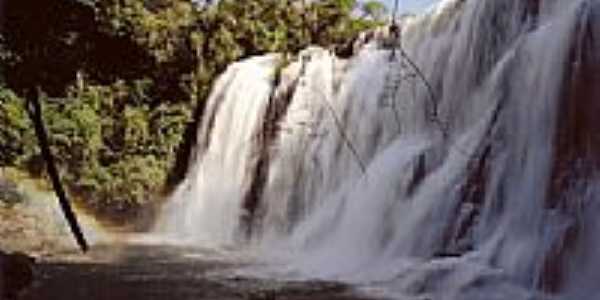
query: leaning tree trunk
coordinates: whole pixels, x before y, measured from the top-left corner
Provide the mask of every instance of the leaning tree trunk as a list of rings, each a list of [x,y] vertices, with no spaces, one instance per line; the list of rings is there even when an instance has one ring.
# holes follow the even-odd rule
[[[88,245],[77,219],[68,199],[65,191],[60,181],[60,179],[54,160],[54,158],[50,150],[48,139],[42,116],[42,109],[38,98],[39,94],[37,90],[30,89],[25,93],[27,104],[27,110],[35,128],[35,131],[42,156],[46,163],[46,167],[54,190],[59,201],[60,206],[72,232],[81,250],[85,253],[88,249]]]

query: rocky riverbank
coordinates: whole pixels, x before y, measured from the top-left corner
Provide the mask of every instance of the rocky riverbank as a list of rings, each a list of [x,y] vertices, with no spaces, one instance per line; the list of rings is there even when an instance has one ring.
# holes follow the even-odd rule
[[[185,300],[217,299],[274,300],[301,300],[316,299],[341,300],[364,299],[356,296],[350,287],[338,283],[309,281],[292,281],[254,278],[235,275],[235,269],[245,266],[243,262],[227,259],[221,254],[208,250],[190,249],[162,246],[122,246],[114,245],[95,246],[87,255],[72,254],[50,261],[42,261],[37,267],[35,284],[23,295],[22,299],[33,300],[61,299],[120,300],[131,299],[154,300],[170,299]]]

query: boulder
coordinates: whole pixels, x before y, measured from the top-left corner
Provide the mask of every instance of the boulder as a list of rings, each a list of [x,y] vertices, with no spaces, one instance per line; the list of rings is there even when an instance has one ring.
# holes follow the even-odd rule
[[[34,278],[34,270],[35,260],[31,257],[22,253],[18,253],[8,254],[0,251],[0,300],[9,300],[18,299],[18,296],[25,290],[32,285]]]

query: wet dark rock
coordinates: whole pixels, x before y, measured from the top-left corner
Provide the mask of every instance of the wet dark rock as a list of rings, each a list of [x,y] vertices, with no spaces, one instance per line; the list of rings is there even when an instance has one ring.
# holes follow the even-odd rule
[[[407,187],[407,193],[409,196],[413,195],[417,188],[425,178],[427,174],[426,165],[426,158],[425,154],[420,154],[415,163],[415,166],[413,170],[413,175]]]
[[[5,300],[9,300],[18,299],[20,294],[25,290],[32,285],[34,278],[34,270],[35,260],[31,257],[22,253],[7,254],[0,251],[0,299]]]
[[[600,124],[597,119],[600,114],[600,65],[600,42],[600,19],[592,17],[584,18],[588,14],[593,16],[600,14],[600,5],[595,2],[581,6],[581,20],[576,29],[575,37],[572,43],[570,56],[563,88],[563,97],[558,110],[559,114],[554,149],[555,154],[551,180],[546,204],[547,208],[556,211],[569,218],[576,219],[577,208],[585,207],[581,199],[572,196],[570,192],[572,187],[585,178],[593,178],[600,167]],[[560,292],[564,283],[564,267],[570,256],[576,249],[581,229],[585,224],[574,222],[552,246],[544,261],[542,276],[540,281],[541,287],[544,291],[554,293]]]
[[[241,217],[242,230],[245,234],[247,238],[251,238],[253,228],[258,217],[261,197],[268,178],[268,172],[271,159],[271,148],[276,141],[277,135],[281,129],[278,125],[282,119],[286,114],[302,74],[298,74],[291,82],[281,82],[281,78],[282,74],[278,74],[273,85],[274,85],[260,131],[256,136],[255,143],[259,156],[252,170],[252,180],[242,202],[242,206],[244,213]]]
[[[434,259],[435,258],[449,258],[460,257],[464,254],[461,252],[449,252],[439,251],[433,254]]]

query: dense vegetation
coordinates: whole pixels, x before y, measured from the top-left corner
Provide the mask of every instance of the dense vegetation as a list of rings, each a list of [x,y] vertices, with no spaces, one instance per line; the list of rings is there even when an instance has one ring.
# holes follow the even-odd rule
[[[382,6],[370,1],[362,5],[364,12],[356,14],[357,4],[355,0],[296,1],[288,0],[223,0],[201,4],[188,0],[7,0],[0,12],[4,12],[0,32],[0,166],[17,168],[43,177],[43,166],[23,96],[34,91],[40,95],[43,103],[43,116],[50,134],[51,148],[56,157],[64,183],[80,202],[100,213],[131,212],[154,202],[165,188],[173,185],[185,172],[190,146],[194,144],[195,129],[213,81],[231,62],[253,55],[269,52],[284,52],[292,54],[309,45],[315,44],[341,51],[363,30],[377,23],[384,13]]]

